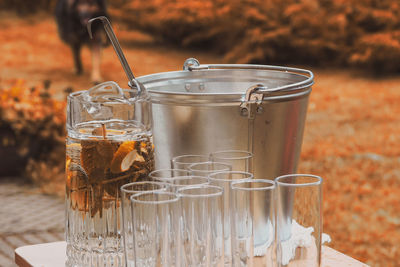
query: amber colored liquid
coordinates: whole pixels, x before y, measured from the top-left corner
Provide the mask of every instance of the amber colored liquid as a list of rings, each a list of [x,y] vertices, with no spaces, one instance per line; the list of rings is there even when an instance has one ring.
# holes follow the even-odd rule
[[[68,136],[66,150],[66,220],[67,260],[66,267],[95,267],[99,266],[106,267],[124,267],[123,248],[121,238],[121,226],[122,222],[120,192],[120,187],[125,184],[136,181],[146,180],[149,172],[154,169],[154,148],[149,137],[145,135],[136,135],[125,139],[124,137],[113,138],[113,136],[104,137],[100,136],[95,137],[73,138]],[[134,144],[133,148],[137,154],[137,160],[127,167],[120,171],[116,171],[115,165],[119,166],[117,151],[125,142],[130,142]]]

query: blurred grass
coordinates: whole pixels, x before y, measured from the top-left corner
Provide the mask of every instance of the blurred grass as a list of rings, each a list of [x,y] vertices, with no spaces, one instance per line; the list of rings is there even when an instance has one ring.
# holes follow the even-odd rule
[[[359,76],[357,72],[326,70],[320,71],[316,69],[316,80],[310,100],[301,158],[299,165],[299,172],[312,173],[317,174],[324,178],[324,194],[323,211],[324,231],[332,236],[331,246],[372,266],[385,267],[400,266],[400,252],[397,244],[400,240],[400,207],[399,203],[400,187],[400,171],[398,167],[400,163],[400,104],[400,77],[378,78]]]

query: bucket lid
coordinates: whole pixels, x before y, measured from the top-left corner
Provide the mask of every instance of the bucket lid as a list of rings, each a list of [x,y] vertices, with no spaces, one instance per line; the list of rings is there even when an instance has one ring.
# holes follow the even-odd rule
[[[256,94],[261,95],[261,100],[266,99],[270,100],[290,97],[296,97],[309,93],[313,82],[313,72],[302,69],[276,66],[243,64],[226,64],[200,65],[197,60],[192,58],[185,61],[184,67],[183,71],[164,72],[142,76],[137,78],[146,88],[151,95],[153,101],[184,102],[194,102],[198,103],[207,102],[217,102],[238,101],[242,102],[252,100],[251,96]]]

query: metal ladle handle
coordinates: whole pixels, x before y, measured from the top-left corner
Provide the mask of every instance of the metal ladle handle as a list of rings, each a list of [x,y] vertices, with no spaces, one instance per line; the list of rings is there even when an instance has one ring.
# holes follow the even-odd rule
[[[100,20],[103,24],[106,33],[119,59],[124,70],[129,81],[128,82],[129,87],[133,89],[137,89],[139,95],[145,90],[144,86],[136,80],[128,63],[119,43],[119,42],[113,30],[110,22],[107,17],[103,16],[99,16],[91,19],[88,22],[87,27],[90,38],[93,38],[92,27],[91,28],[92,23],[96,20]]]

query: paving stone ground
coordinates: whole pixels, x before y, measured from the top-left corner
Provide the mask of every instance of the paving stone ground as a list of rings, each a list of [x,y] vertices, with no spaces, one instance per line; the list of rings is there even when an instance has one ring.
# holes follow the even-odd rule
[[[52,242],[64,240],[64,204],[62,199],[56,197],[44,195],[39,192],[37,188],[20,178],[6,178],[0,177],[0,207],[0,267],[15,267],[14,258],[14,251],[16,247],[41,243]]]

